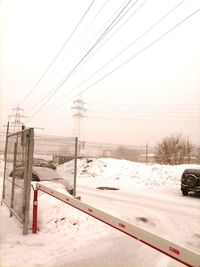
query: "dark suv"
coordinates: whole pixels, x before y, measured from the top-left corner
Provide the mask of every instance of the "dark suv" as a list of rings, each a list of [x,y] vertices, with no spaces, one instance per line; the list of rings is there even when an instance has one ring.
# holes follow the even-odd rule
[[[200,192],[200,169],[185,169],[182,175],[181,180],[181,190],[183,195],[188,195],[189,190],[190,191],[195,192]]]

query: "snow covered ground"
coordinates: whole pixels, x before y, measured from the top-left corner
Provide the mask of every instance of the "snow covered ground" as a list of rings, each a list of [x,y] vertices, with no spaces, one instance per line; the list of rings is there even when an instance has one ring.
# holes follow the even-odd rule
[[[1,222],[0,229],[0,267],[62,267],[66,266],[73,267],[101,267],[147,267],[177,267],[183,265],[114,229],[44,193],[39,192],[39,230],[37,235],[30,234],[25,236],[21,234],[21,227],[14,217],[10,218],[7,208],[3,205],[0,209]],[[123,160],[107,159],[95,159],[88,163],[84,160],[78,160],[77,194],[81,196],[82,201],[140,227],[187,248],[200,252],[200,233],[199,229],[200,219],[199,197],[194,195],[183,197],[180,190],[180,178],[183,170],[191,165],[168,166],[162,165],[147,165]],[[72,176],[72,162],[57,167],[60,173],[67,176]],[[96,189],[103,186],[110,186],[120,189],[113,191]],[[65,192],[61,184],[54,184],[52,188]],[[0,169],[2,177],[3,162],[1,162]],[[2,188],[2,178],[0,178],[0,188]],[[200,168],[199,164],[191,167]],[[50,186],[53,184],[46,183]]]

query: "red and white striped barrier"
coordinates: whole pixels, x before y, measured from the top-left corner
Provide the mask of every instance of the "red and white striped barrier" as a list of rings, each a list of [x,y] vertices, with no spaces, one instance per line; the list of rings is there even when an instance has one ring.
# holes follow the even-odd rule
[[[33,204],[33,214],[32,227],[32,231],[33,235],[35,233],[37,233],[37,219],[38,203],[38,190],[36,189],[34,189],[34,193]]]
[[[54,197],[87,214],[128,235],[166,255],[170,257],[187,266],[194,267],[200,267],[200,254],[189,250],[149,232],[120,219],[100,210],[95,208],[76,199],[70,196],[67,196],[50,188],[39,183],[36,184],[37,189],[42,191]]]

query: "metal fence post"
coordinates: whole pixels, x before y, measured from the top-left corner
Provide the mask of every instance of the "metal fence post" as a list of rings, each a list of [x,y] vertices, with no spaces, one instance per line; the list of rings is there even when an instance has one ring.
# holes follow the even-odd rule
[[[29,215],[30,199],[31,184],[32,172],[33,155],[34,143],[34,129],[30,127],[29,132],[27,138],[27,143],[28,143],[27,147],[25,160],[26,166],[25,168],[26,172],[24,176],[24,187],[23,206],[24,215],[23,220],[23,235],[28,234]]]
[[[6,139],[5,147],[4,156],[4,170],[3,183],[2,198],[2,200],[5,199],[5,178],[6,174],[7,162],[7,155],[8,141],[9,125],[9,120],[7,124]],[[2,206],[2,202],[1,200],[1,204]]]
[[[77,173],[77,163],[78,149],[78,137],[75,137],[75,148],[74,163],[74,185],[73,196],[76,196],[76,187]]]
[[[14,160],[13,165],[12,180],[12,185],[11,198],[11,202],[10,206],[12,210],[13,208],[14,197],[15,191],[15,179],[16,173],[15,175],[16,170],[16,166],[17,154],[17,143],[18,137],[17,135],[17,139],[14,146]],[[10,211],[10,217],[14,216],[13,215],[12,211]]]

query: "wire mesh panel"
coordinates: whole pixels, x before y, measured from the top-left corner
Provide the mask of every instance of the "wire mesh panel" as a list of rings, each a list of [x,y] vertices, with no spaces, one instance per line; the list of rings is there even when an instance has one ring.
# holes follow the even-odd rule
[[[48,135],[36,135],[34,143],[34,151],[33,168],[38,174],[38,181],[42,181],[48,179],[48,177],[44,177],[44,174],[50,172],[46,169],[51,167],[54,171],[54,175],[52,171],[52,176],[59,178],[54,180],[55,181],[59,182],[65,186],[67,190],[72,194],[74,190],[74,179],[75,171],[74,173],[75,164],[74,166],[75,158],[75,145],[76,143],[75,138],[71,137],[52,136]],[[43,175],[39,175],[37,167],[43,167]],[[53,179],[49,180],[53,182],[53,180]]]
[[[7,134],[6,142],[5,155],[5,162],[4,175],[3,190],[2,201],[7,205],[10,210],[10,214],[11,216],[15,215],[18,220],[23,224],[23,235],[28,233],[29,214],[30,192],[32,173],[33,148],[34,140],[34,132],[32,128],[11,134]]]

